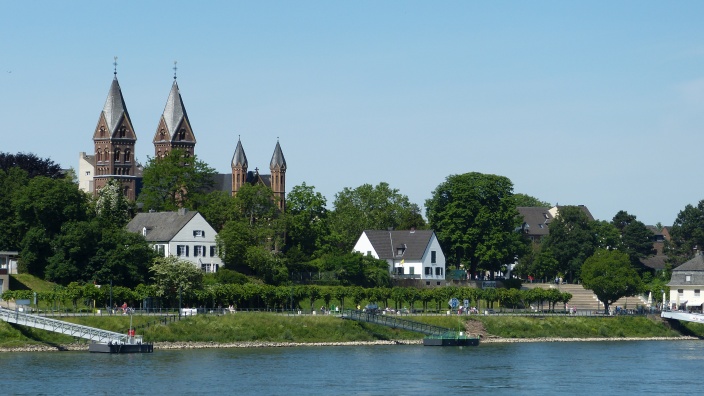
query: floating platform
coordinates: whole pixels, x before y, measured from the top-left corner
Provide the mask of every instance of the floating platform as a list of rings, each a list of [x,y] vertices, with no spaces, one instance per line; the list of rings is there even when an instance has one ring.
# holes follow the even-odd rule
[[[153,344],[151,343],[126,344],[120,343],[90,343],[89,346],[89,352],[94,353],[153,353]]]
[[[450,333],[446,333],[428,336],[423,339],[423,346],[479,346],[480,337],[477,335],[469,335],[462,332],[452,332]]]

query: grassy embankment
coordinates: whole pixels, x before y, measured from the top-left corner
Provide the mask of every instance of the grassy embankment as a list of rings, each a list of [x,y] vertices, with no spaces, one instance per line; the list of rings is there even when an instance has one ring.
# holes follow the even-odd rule
[[[187,318],[169,325],[155,324],[137,331],[148,341],[161,342],[203,342],[226,343],[259,341],[264,342],[299,342],[303,343],[369,341],[394,339],[407,340],[423,338],[421,334],[374,325],[342,320],[332,316],[286,316],[264,313],[239,313],[220,316],[202,315]],[[530,318],[526,317],[476,316],[469,319],[443,316],[418,316],[411,319],[449,328],[462,328],[466,319],[480,321],[489,335],[507,338],[570,338],[677,337],[683,334],[670,328],[658,318],[634,317],[595,318],[585,317],[558,317]],[[14,327],[6,323],[0,323],[0,347],[15,347],[34,344],[69,344],[75,341],[72,337],[21,327]],[[129,325],[129,317],[119,315],[111,317],[68,317],[63,320],[125,333]],[[684,326],[687,335],[704,336],[704,328],[702,324],[691,323]],[[156,321],[154,317],[133,316],[133,325],[139,326]]]

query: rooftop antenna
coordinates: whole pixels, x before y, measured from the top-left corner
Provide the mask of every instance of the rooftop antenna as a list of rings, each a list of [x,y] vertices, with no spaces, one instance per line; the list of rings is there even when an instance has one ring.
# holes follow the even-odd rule
[[[174,61],[174,68],[173,66],[174,73],[174,77],[173,77],[175,81],[177,78],[177,61]]]
[[[114,56],[114,63],[113,61],[114,69],[114,74],[116,78],[117,70],[116,72],[117,65],[117,61],[118,57],[116,56]]]

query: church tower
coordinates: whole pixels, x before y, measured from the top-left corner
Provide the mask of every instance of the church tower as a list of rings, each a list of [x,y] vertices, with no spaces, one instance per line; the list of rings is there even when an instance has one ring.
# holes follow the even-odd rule
[[[174,80],[167,101],[164,111],[162,115],[155,134],[153,140],[155,152],[155,158],[161,158],[167,155],[171,151],[175,149],[182,149],[185,153],[186,157],[190,157],[194,155],[196,140],[182,100],[176,79],[176,75],[174,72]]]
[[[128,113],[116,74],[116,61],[114,76],[103,110],[100,115],[93,137],[95,150],[94,195],[106,185],[108,181],[114,179],[120,181],[124,196],[133,202],[136,198],[136,163],[134,151],[137,138],[130,118]]]
[[[247,182],[247,172],[248,164],[246,156],[241,143],[241,141],[238,137],[238,141],[235,152],[233,156],[231,164],[232,170],[232,196],[236,195],[237,191]]]
[[[270,163],[271,181],[271,188],[274,195],[278,200],[279,209],[283,212],[285,209],[285,186],[286,162],[278,140]]]

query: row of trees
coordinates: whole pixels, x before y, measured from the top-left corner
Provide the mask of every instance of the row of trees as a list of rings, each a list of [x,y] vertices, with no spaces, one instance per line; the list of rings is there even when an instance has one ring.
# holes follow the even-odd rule
[[[554,310],[558,304],[567,304],[572,297],[571,293],[563,293],[556,289],[546,289],[536,288],[527,290],[509,289],[480,289],[468,287],[450,287],[427,289],[419,289],[411,287],[375,288],[332,286],[278,286],[251,283],[241,284],[215,284],[199,288],[185,287],[173,289],[164,295],[159,284],[141,285],[133,289],[117,286],[82,284],[74,282],[65,287],[56,287],[53,291],[37,293],[38,302],[48,305],[78,308],[79,303],[107,307],[110,300],[119,305],[124,301],[138,307],[146,298],[158,296],[167,307],[177,307],[180,297],[184,305],[214,308],[233,305],[240,309],[294,310],[299,309],[317,309],[316,302],[322,301],[327,309],[336,304],[340,309],[360,307],[367,302],[376,302],[382,306],[396,308],[422,306],[424,310],[446,310],[450,299],[469,300],[471,305],[491,307],[497,302],[503,308],[528,308]],[[34,294],[30,289],[4,292],[3,299],[32,299]]]

